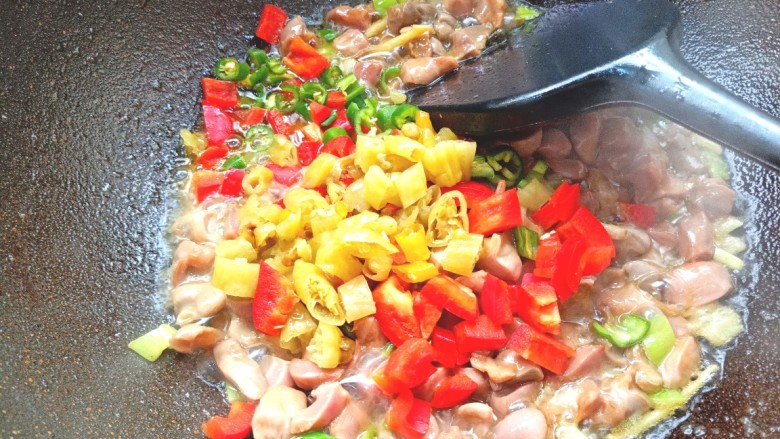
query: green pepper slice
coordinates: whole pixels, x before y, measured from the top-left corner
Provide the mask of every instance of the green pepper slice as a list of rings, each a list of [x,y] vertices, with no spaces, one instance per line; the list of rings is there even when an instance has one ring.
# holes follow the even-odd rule
[[[324,28],[319,30],[319,36],[324,40],[328,42],[332,41],[338,36],[338,32],[332,29],[326,28]]]
[[[241,81],[249,75],[249,64],[239,62],[236,58],[230,57],[226,57],[218,60],[215,65],[214,72],[215,77],[221,80],[234,81]]]
[[[338,127],[331,127],[323,133],[322,140],[324,145],[330,141],[338,137],[345,136],[349,136],[348,132],[344,128]]]
[[[379,83],[379,89],[382,94],[386,94],[388,91],[388,81],[394,78],[399,76],[401,71],[400,66],[390,66],[386,67],[381,71]]]
[[[492,184],[497,184],[501,180],[505,180],[508,188],[516,185],[520,179],[520,175],[523,169],[522,161],[516,151],[508,147],[502,147],[488,153],[485,157],[487,163],[494,171],[494,175],[493,179],[489,179]]]
[[[647,335],[650,328],[650,321],[640,316],[633,314],[624,314],[618,318],[617,322],[613,323],[606,323],[603,325],[595,321],[590,324],[594,332],[601,337],[606,339],[615,346],[621,348],[626,348],[634,345],[642,341]]]
[[[663,313],[659,312],[649,320],[650,326],[646,338],[642,341],[645,352],[648,357],[654,365],[658,366],[673,348],[676,340],[674,331],[667,317]]]
[[[295,439],[337,439],[332,436],[322,432],[314,431],[309,432],[303,433],[296,436],[295,435]]]
[[[518,182],[517,187],[519,188],[523,188],[529,184],[533,179],[543,179],[546,172],[549,167],[547,163],[542,160],[536,161],[531,169],[525,177]]]
[[[270,59],[267,53],[263,50],[256,48],[252,48],[248,50],[248,59],[250,64],[256,69],[266,65],[269,63]]]
[[[535,260],[537,250],[539,242],[539,234],[527,227],[523,226],[517,226],[513,231],[516,247],[520,256],[529,259]]]
[[[325,104],[327,100],[328,96],[326,88],[322,84],[315,82],[307,82],[302,85],[300,92],[300,97],[303,99],[312,100],[320,104]]]
[[[319,81],[325,86],[329,88],[335,87],[338,82],[342,79],[343,73],[341,69],[336,65],[331,64],[328,68],[320,74]]]
[[[232,169],[230,168],[237,169],[245,169],[247,165],[244,160],[240,155],[236,155],[229,158],[223,163],[222,168],[223,170]]]
[[[248,129],[245,135],[245,143],[249,144],[254,151],[262,152],[267,150],[274,144],[274,136],[275,134],[273,130],[270,126],[263,124],[259,124],[253,126]]]
[[[472,178],[486,179],[490,181],[494,181],[496,177],[495,172],[492,167],[488,164],[485,155],[476,154],[472,163],[471,171],[472,175]]]

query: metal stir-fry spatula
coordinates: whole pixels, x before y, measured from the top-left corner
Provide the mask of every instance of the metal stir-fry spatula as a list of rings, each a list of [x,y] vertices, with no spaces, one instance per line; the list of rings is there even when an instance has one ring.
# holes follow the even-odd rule
[[[437,123],[476,136],[512,131],[522,127],[611,104],[637,104],[650,108],[691,129],[780,170],[780,122],[740,100],[704,77],[683,60],[679,51],[681,23],[679,10],[666,0],[614,0],[604,2],[561,5],[547,11],[535,21],[528,32],[514,32],[505,44],[469,63],[431,87],[411,91],[411,101],[431,113]]]

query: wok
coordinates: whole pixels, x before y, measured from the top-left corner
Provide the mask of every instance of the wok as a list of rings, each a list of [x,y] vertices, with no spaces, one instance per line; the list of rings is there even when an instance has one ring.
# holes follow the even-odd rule
[[[0,347],[0,438],[90,437],[163,438],[198,437],[200,423],[211,414],[227,412],[221,394],[196,377],[195,358],[168,353],[151,365],[126,348],[127,341],[170,319],[160,295],[171,254],[166,245],[166,226],[175,208],[172,196],[184,158],[177,137],[178,128],[194,126],[198,118],[199,80],[219,55],[245,53],[260,10],[260,1],[225,0],[218,2],[139,0],[112,2],[16,0],[3,2],[0,16]],[[725,364],[724,379],[716,389],[696,399],[694,411],[671,436],[680,438],[703,431],[709,437],[762,435],[769,438],[780,435],[776,414],[780,411],[780,354],[775,336],[780,332],[780,287],[777,201],[780,197],[780,174],[727,152],[740,207],[748,217],[749,265],[738,277],[748,314],[747,331],[734,345]],[[775,0],[678,0],[684,14],[684,56],[705,74],[754,105],[780,117],[780,13]],[[290,12],[316,17],[336,2],[305,2],[294,0],[282,4]]]

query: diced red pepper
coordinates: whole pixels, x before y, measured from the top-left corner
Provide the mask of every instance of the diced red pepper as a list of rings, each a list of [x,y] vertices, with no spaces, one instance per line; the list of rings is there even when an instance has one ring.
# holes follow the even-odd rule
[[[284,10],[277,6],[269,4],[265,4],[255,34],[259,38],[271,44],[277,44],[280,33],[286,23],[288,17]]]
[[[339,110],[343,110],[346,104],[346,96],[343,92],[339,91],[328,91],[328,98],[325,105],[333,109]]]
[[[212,171],[198,171],[193,175],[192,185],[195,189],[197,202],[199,203],[206,199],[210,195],[218,192],[225,178],[223,173]]]
[[[550,284],[548,279],[538,277],[530,273],[523,274],[521,284],[523,288],[528,294],[535,304],[539,306],[545,306],[557,302],[558,298],[552,285]]]
[[[371,375],[373,380],[379,389],[387,396],[394,396],[404,390],[408,390],[403,383],[388,378],[384,372],[387,362],[376,369]]]
[[[302,176],[300,166],[284,167],[279,166],[272,163],[266,163],[264,166],[272,171],[274,180],[285,186],[291,186],[300,180]]]
[[[565,301],[578,290],[585,262],[585,253],[587,249],[587,244],[580,238],[574,238],[565,240],[556,258],[555,265],[551,282],[560,300]]]
[[[484,313],[495,323],[500,325],[509,324],[513,321],[511,304],[509,290],[507,283],[493,275],[489,273],[486,276],[484,284],[480,294],[480,304]]]
[[[204,169],[208,170],[212,169],[223,159],[228,155],[228,148],[223,146],[212,146],[207,148],[202,152],[198,158],[198,164]]]
[[[568,366],[570,358],[574,355],[575,350],[554,338],[538,331],[528,324],[520,323],[517,327],[507,343],[507,348],[512,349],[525,359],[558,375],[564,373]]]
[[[557,298],[553,288],[546,279],[538,282],[528,284],[524,286],[516,285],[509,286],[513,300],[513,308],[520,318],[540,331],[555,334],[560,333],[560,323],[561,321],[558,306]],[[547,298],[550,294],[553,299],[550,303]]]
[[[265,120],[266,114],[268,110],[258,107],[252,107],[248,109],[234,110],[232,113],[234,119],[239,122],[242,127],[247,128],[261,123]]]
[[[287,321],[298,299],[288,279],[263,261],[261,261],[256,291],[252,306],[254,328],[265,335],[276,336],[280,335],[282,328]]]
[[[642,228],[649,228],[656,224],[657,220],[657,210],[655,206],[644,204],[618,203],[618,211],[626,220],[635,225]]]
[[[316,78],[330,65],[330,61],[299,36],[297,36],[290,41],[288,48],[288,54],[283,59],[284,64],[292,71],[304,80],[308,80]]]
[[[242,182],[246,171],[238,169],[230,169],[225,174],[225,178],[222,184],[220,191],[223,195],[230,196],[240,196],[243,192]]]
[[[587,244],[587,248],[584,255],[585,264],[583,270],[583,275],[591,275],[599,273],[611,264],[611,260],[615,255],[615,250],[613,242],[607,231],[597,217],[583,206],[581,206],[568,221],[558,226],[556,230],[564,240],[572,239],[578,237],[582,238]]]
[[[320,104],[314,100],[309,103],[309,109],[311,116],[313,122],[319,125],[331,116],[335,110],[327,106]]]
[[[459,373],[453,376],[447,377],[435,388],[433,397],[431,401],[431,407],[439,409],[445,409],[450,408],[465,402],[477,388],[478,384],[475,382],[464,373]]]
[[[268,123],[276,134],[282,134],[288,136],[294,132],[293,125],[286,121],[284,116],[279,109],[274,108],[268,111],[267,116]]]
[[[396,397],[392,402],[385,416],[385,421],[388,427],[395,433],[404,439],[420,439],[424,437],[428,430],[431,413],[430,403],[414,398],[410,390],[406,390]]]
[[[444,193],[455,190],[459,191],[463,194],[469,208],[480,202],[490,198],[495,192],[489,187],[483,184],[473,181],[464,181],[458,183],[451,187],[442,187],[442,193]]]
[[[405,341],[411,338],[420,338],[419,326],[413,311],[413,298],[406,285],[399,277],[392,275],[373,290],[373,298],[377,309],[375,317],[382,332],[394,345],[399,346]]]
[[[540,239],[536,254],[534,273],[535,276],[549,279],[552,277],[557,255],[560,250],[562,245],[557,233],[550,233]]]
[[[484,200],[474,203],[468,213],[469,225],[470,232],[479,234],[488,235],[522,225],[522,218],[520,204],[517,195],[517,190],[514,188],[499,194],[494,194]]]
[[[472,320],[476,318],[478,313],[477,299],[472,291],[446,275],[440,274],[428,281],[422,289],[421,292],[429,302],[449,311],[453,314],[463,319]]]
[[[552,229],[555,225],[569,220],[571,217],[580,206],[580,189],[579,185],[563,182],[555,191],[550,198],[537,212],[532,215],[532,219],[539,225],[546,230]]]
[[[495,350],[500,349],[506,344],[507,340],[506,334],[501,326],[493,322],[485,315],[481,315],[474,320],[458,323],[454,328],[455,339],[458,347],[459,352],[472,352],[480,350]]]
[[[328,153],[334,155],[338,157],[345,157],[355,152],[356,148],[355,144],[350,137],[346,136],[340,136],[330,140],[327,144],[325,144],[320,152]]]
[[[423,338],[428,339],[439,320],[442,314],[442,309],[432,303],[420,292],[413,292],[413,307],[415,316],[420,326],[420,331]],[[404,253],[400,252],[398,253],[402,255]]]
[[[202,424],[202,428],[205,435],[210,439],[245,439],[251,432],[251,422],[256,406],[257,405],[246,402],[236,401],[231,404],[230,411],[228,417],[215,416],[211,418],[206,422]]]
[[[221,109],[227,109],[235,107],[238,103],[238,93],[237,84],[232,81],[226,81],[205,77],[202,78],[203,100],[203,106],[208,105],[217,107]]]
[[[384,369],[384,376],[390,380],[403,383],[408,388],[413,388],[425,382],[436,370],[432,363],[436,360],[436,351],[424,338],[410,338],[400,345],[392,352]]]
[[[299,161],[302,166],[307,166],[312,163],[314,159],[318,156],[323,146],[321,142],[317,141],[304,141],[297,147],[297,152]]]
[[[448,368],[452,368],[466,364],[470,361],[470,353],[462,353],[458,351],[457,345],[453,331],[439,327],[435,327],[431,335],[431,342],[436,352],[437,358],[437,362],[443,366]]]
[[[215,106],[207,105],[203,105],[203,114],[207,137],[209,145],[221,145],[233,132],[233,125],[228,115],[219,108]]]

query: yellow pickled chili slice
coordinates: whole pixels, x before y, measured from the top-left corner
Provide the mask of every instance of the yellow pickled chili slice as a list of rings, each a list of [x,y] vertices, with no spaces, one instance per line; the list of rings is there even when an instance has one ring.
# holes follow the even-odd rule
[[[364,194],[367,202],[374,209],[378,210],[384,207],[388,201],[388,194],[390,189],[393,184],[391,180],[385,172],[377,165],[371,165],[363,178],[365,190]]]
[[[384,140],[379,137],[363,135],[357,135],[356,148],[354,155],[354,163],[363,173],[367,173],[370,167],[373,165],[379,166],[383,158],[386,154],[386,150]]]
[[[393,260],[392,256],[384,255],[365,259],[363,266],[363,275],[369,279],[380,282],[386,280],[389,276],[392,266]]]
[[[260,266],[256,263],[250,263],[244,259],[230,259],[222,257],[216,257],[211,282],[213,286],[221,290],[226,294],[230,296],[249,298],[254,298],[259,275]]]
[[[346,322],[352,322],[356,320],[376,313],[376,307],[372,295],[371,289],[366,279],[363,275],[358,275],[338,287],[338,291],[342,299],[346,315]]]
[[[386,233],[365,228],[350,231],[344,230],[337,231],[335,235],[347,252],[353,256],[360,258],[370,258],[391,255],[398,252],[397,246],[393,245]]]
[[[322,234],[322,241],[318,243],[318,248],[314,259],[315,265],[328,275],[345,282],[362,273],[363,267],[363,263],[353,256],[349,255],[345,249],[340,243],[333,239],[331,233]]]
[[[338,293],[329,280],[325,277],[320,269],[313,264],[299,259],[295,261],[292,275],[294,288],[298,296],[305,305],[313,317],[319,321],[332,325],[339,326],[345,323],[345,313]]]
[[[422,163],[417,163],[402,172],[394,182],[402,207],[406,208],[412,205],[425,196],[428,188],[424,167]]]
[[[412,162],[418,162],[422,161],[427,148],[421,143],[406,136],[394,135],[387,135],[384,140],[387,153],[396,155]]]
[[[437,185],[445,187],[453,186],[462,180],[463,175],[460,158],[460,152],[454,142],[442,142],[424,151],[423,163],[426,173],[428,179]]]
[[[334,368],[339,365],[341,354],[341,346],[342,334],[337,326],[320,321],[314,334],[306,349],[306,355],[310,361],[314,362],[318,366],[322,368]]]
[[[440,196],[431,207],[431,211],[427,219],[428,226],[426,236],[426,241],[429,247],[442,247],[447,245],[456,234],[469,231],[469,226],[466,201],[462,193],[458,191],[450,191]]]
[[[257,258],[257,253],[252,243],[242,237],[240,237],[235,239],[223,241],[217,244],[214,251],[215,251],[216,256],[232,259],[244,259],[250,262],[254,262]]]
[[[336,156],[326,153],[322,153],[316,157],[312,163],[308,167],[303,175],[301,182],[301,186],[305,188],[316,188],[325,184],[338,160]]]
[[[451,273],[463,276],[467,276],[471,275],[473,271],[480,254],[484,237],[480,234],[458,233],[448,244],[443,251],[443,256],[441,260],[441,268]]]
[[[280,347],[289,351],[293,354],[298,354],[304,351],[315,332],[317,324],[304,305],[299,302],[294,307],[287,321],[281,331],[279,341]]]
[[[426,261],[417,261],[406,264],[398,265],[392,267],[393,272],[406,282],[413,283],[417,283],[426,281],[438,275],[439,271],[434,264]]]
[[[404,254],[405,258],[408,262],[423,261],[427,261],[431,254],[430,250],[426,244],[425,231],[421,224],[414,223],[400,230],[394,237],[398,245]]]

